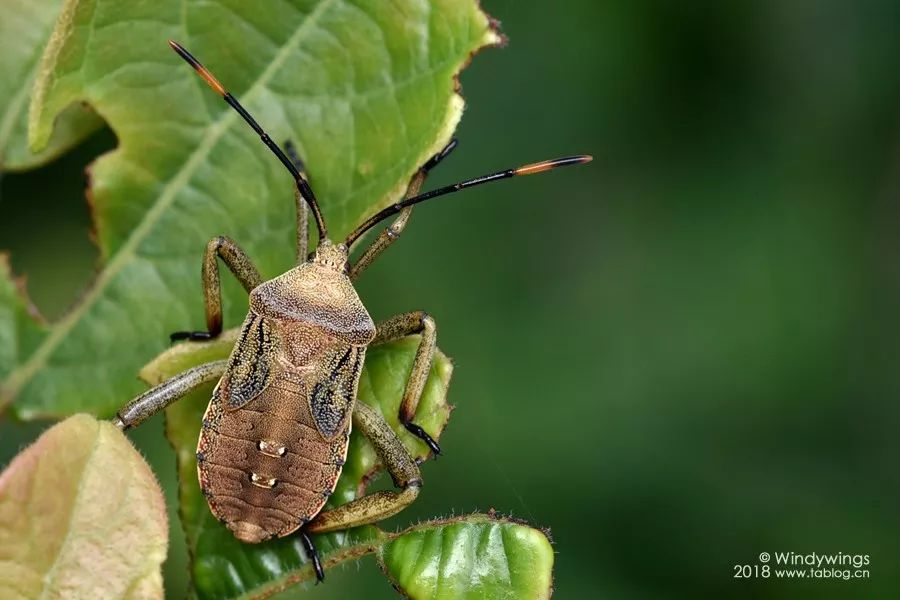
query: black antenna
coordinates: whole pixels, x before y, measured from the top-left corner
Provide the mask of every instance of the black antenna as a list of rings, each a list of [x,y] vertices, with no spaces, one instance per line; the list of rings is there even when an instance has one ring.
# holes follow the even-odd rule
[[[386,208],[372,216],[354,230],[348,237],[344,243],[348,248],[362,235],[369,229],[385,218],[397,213],[406,207],[440,196],[459,191],[463,189],[502,179],[523,175],[529,175],[543,172],[563,166],[587,163],[593,159],[591,155],[579,155],[543,161],[478,177],[424,193],[411,198],[405,199]]]
[[[320,243],[327,238],[327,229],[315,196],[307,181],[297,169],[285,153],[269,136],[248,112],[196,58],[176,42],[169,40],[169,45],[177,54],[195,69],[211,88],[215,91],[233,108],[238,112],[293,176],[301,194],[311,210],[317,225]]]

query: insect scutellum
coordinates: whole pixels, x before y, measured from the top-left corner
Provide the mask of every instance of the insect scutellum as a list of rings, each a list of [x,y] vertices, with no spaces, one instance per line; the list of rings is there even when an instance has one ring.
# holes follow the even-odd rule
[[[177,42],[170,40],[169,44],[176,53],[193,67],[212,89],[218,93],[251,127],[293,176],[299,192],[313,214],[319,234],[319,242],[315,255],[329,265],[337,258],[337,253],[343,254],[345,263],[342,267],[348,271],[347,258],[353,245],[363,234],[383,220],[402,211],[407,207],[441,196],[486,183],[517,176],[534,174],[569,165],[581,164],[592,161],[591,155],[578,155],[541,161],[480,176],[403,199],[374,214],[353,230],[342,244],[332,245],[328,238],[326,225],[315,196],[308,182],[285,151],[276,144],[249,113],[201,63]],[[443,150],[421,168],[426,171],[452,151],[457,142],[453,139]],[[328,251],[323,250],[326,246],[334,246]]]

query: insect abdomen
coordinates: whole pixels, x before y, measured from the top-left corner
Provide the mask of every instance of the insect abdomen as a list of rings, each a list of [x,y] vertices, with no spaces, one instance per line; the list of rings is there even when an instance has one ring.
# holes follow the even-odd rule
[[[327,441],[319,432],[310,413],[307,386],[303,379],[276,377],[256,399],[236,411],[224,411],[214,399],[208,410],[198,446],[198,467],[200,482],[213,514],[227,525],[240,540],[251,543],[288,535],[317,515],[336,485],[346,455],[350,429],[349,418],[343,431]]]

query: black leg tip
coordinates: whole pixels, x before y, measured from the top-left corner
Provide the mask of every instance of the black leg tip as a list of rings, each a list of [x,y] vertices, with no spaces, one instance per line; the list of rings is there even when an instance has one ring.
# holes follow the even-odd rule
[[[441,455],[441,449],[438,443],[426,432],[419,426],[410,422],[403,422],[404,427],[411,433],[425,442],[429,447],[436,457]]]
[[[184,340],[195,341],[203,341],[212,339],[216,336],[207,331],[177,331],[170,334],[170,341],[173,342]]]
[[[286,140],[284,144],[285,148],[285,152],[290,160],[294,165],[301,173],[305,172],[305,166],[303,162],[300,158],[297,152],[296,148],[294,144],[291,140]]]
[[[451,153],[456,147],[458,143],[458,139],[453,138],[440,152],[433,156],[422,166],[422,170],[427,173]]]
[[[316,575],[316,585],[324,581],[325,575],[318,553],[310,537],[305,531],[301,531],[300,534],[302,543],[307,556],[312,564]]]

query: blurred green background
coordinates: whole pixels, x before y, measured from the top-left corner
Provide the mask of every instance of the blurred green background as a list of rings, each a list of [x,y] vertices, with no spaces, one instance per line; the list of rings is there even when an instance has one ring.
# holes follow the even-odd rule
[[[431,180],[434,186],[510,165],[569,153],[592,152],[597,160],[589,166],[480,188],[419,210],[401,242],[360,281],[360,292],[376,320],[402,310],[427,309],[438,321],[439,344],[457,363],[450,399],[458,407],[442,442],[446,457],[423,467],[426,484],[417,504],[388,523],[398,527],[422,518],[492,508],[553,529],[558,597],[886,597],[900,590],[900,527],[898,323],[895,315],[900,286],[900,5],[896,2],[633,2],[484,0],[486,10],[501,21],[510,47],[485,51],[461,77],[468,108],[458,133],[461,147]],[[11,250],[15,271],[28,274],[31,294],[46,315],[59,316],[89,281],[97,254],[88,237],[90,218],[83,194],[85,165],[116,142],[103,132],[66,157],[37,172],[3,176],[0,186],[0,247]],[[760,551],[870,554],[870,580],[797,582],[733,579],[735,564],[754,564]],[[396,597],[370,558],[334,573],[306,598]],[[131,434],[162,480],[174,510],[174,459],[156,420]],[[0,464],[4,464],[47,424],[16,424],[0,421]],[[173,547],[166,569],[169,596],[182,597],[186,583],[185,555],[177,522],[173,522]]]

